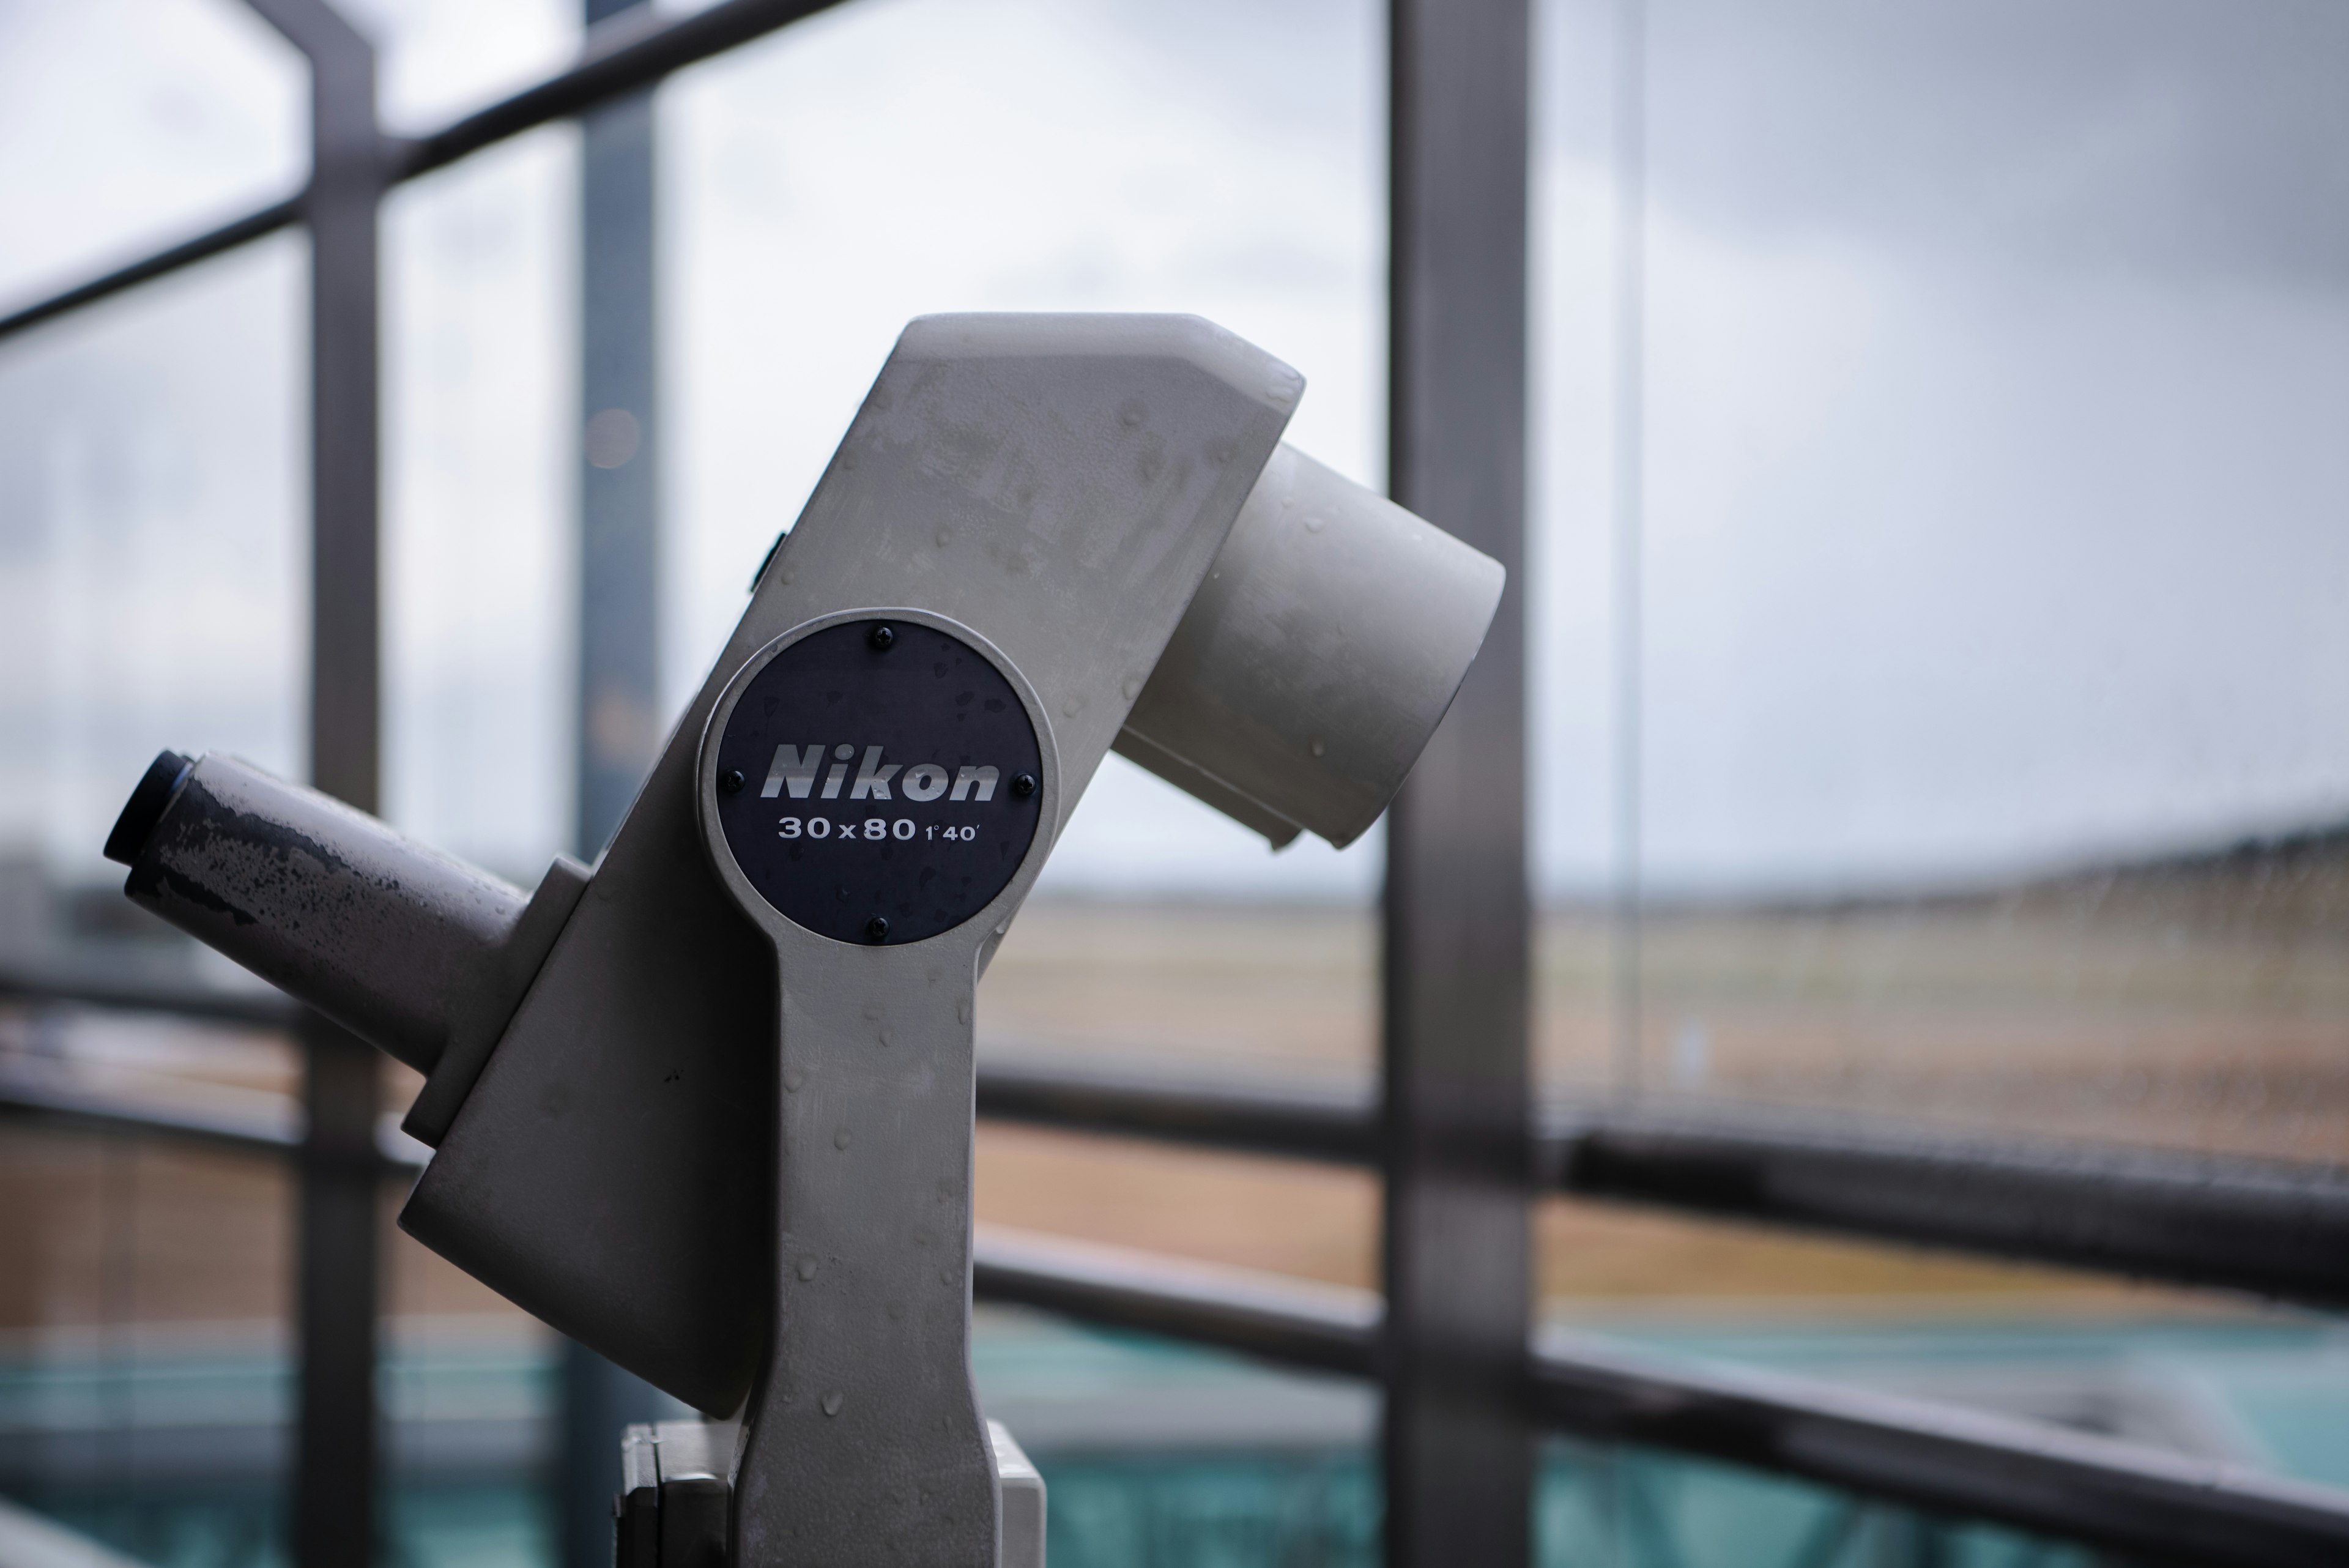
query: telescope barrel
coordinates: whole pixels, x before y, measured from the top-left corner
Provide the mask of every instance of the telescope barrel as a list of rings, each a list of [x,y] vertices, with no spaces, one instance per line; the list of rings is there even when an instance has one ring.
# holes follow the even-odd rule
[[[236,759],[212,753],[192,762],[165,751],[148,772],[109,837],[106,854],[130,869],[125,890],[131,899],[413,1068],[429,1075],[456,1031],[502,990],[502,956],[529,898],[503,880],[419,845],[319,792],[286,783]]]

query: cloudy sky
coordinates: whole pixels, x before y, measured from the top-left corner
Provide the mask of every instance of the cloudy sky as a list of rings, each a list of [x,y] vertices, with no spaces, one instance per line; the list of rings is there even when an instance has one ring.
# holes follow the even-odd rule
[[[1651,0],[1649,15],[1640,864],[1658,887],[1738,892],[1951,885],[2349,816],[2349,10],[2327,0]],[[665,683],[681,704],[906,317],[935,309],[1182,309],[1206,314],[1285,358],[1309,378],[1293,441],[1368,483],[1381,478],[1381,8],[1364,1],[863,0],[676,81],[661,96],[667,476]],[[301,753],[301,241],[291,235],[0,348],[0,840],[83,876],[120,794],[158,744],[232,749],[293,772]],[[567,840],[575,142],[555,127],[402,190],[386,214],[388,809],[432,841],[524,876]],[[225,0],[0,0],[0,298],[22,298],[291,188],[300,178],[301,75],[274,37]],[[1534,562],[1537,836],[1543,888],[1586,895],[1615,867],[1614,363],[1614,0],[1555,0],[1539,10]],[[1050,876],[1063,888],[1361,897],[1376,882],[1377,846],[1268,855],[1239,829],[1117,764],[1081,808]],[[369,0],[352,8],[385,48],[387,118],[418,130],[558,65],[577,40],[568,7],[538,0]]]

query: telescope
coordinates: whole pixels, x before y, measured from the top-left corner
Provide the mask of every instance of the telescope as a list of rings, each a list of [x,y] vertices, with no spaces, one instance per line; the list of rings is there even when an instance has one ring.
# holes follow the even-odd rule
[[[398,1218],[407,1232],[536,1316],[704,1414],[626,1440],[620,1563],[1041,1568],[1043,1487],[1010,1437],[983,1421],[969,1371],[975,1010],[978,982],[1095,771],[1112,749],[1282,847],[1306,831],[1343,847],[1376,822],[1441,721],[1487,631],[1504,586],[1499,564],[1280,441],[1304,382],[1275,358],[1198,317],[954,314],[906,327],[801,514],[767,557],[743,616],[594,867],[560,856],[530,893],[408,839],[378,820],[226,755],[159,755],[107,842],[131,898],[425,1075],[403,1128],[435,1150]]]

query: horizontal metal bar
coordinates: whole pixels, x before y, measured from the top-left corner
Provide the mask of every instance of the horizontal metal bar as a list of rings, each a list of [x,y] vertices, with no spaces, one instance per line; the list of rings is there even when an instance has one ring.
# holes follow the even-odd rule
[[[274,1028],[291,1028],[304,1011],[292,1000],[275,990],[231,991],[212,989],[179,982],[139,979],[92,970],[45,967],[39,970],[0,966],[0,1000],[42,1004],[86,1005],[129,1011],[154,1012],[193,1018]]]
[[[2339,1172],[2181,1152],[1961,1139],[1919,1128],[1859,1135],[1759,1116],[1669,1118],[1609,1111],[1553,1118],[1539,1140],[1547,1182],[1574,1195],[2215,1288],[2323,1306],[2349,1304],[2349,1179]],[[1366,1164],[1377,1158],[1377,1124],[1368,1101],[991,1064],[981,1068],[978,1102],[981,1116],[1262,1154]]]
[[[1545,1334],[1531,1350],[1527,1391],[1540,1421],[1561,1431],[1707,1456],[1945,1512],[2042,1531],[2160,1561],[2296,1566],[2349,1561],[2349,1494],[2027,1422],[1773,1374],[1697,1368],[1582,1336]],[[983,1228],[975,1251],[975,1287],[979,1297],[1231,1350],[1278,1364],[1367,1377],[1374,1373],[1381,1310],[1372,1293],[1284,1281]],[[158,1109],[14,1073],[0,1075],[0,1106],[107,1130],[181,1138],[280,1159],[298,1153],[298,1134],[282,1121]],[[412,1171],[414,1159],[386,1155],[386,1175]]]
[[[1365,1096],[1251,1087],[1223,1087],[1163,1078],[988,1063],[978,1071],[977,1107],[982,1118],[1102,1134],[1134,1136],[1253,1154],[1363,1165],[1376,1163],[1379,1137],[1374,1107]]]
[[[69,289],[0,317],[0,340],[148,282],[257,240],[295,224],[302,217],[303,201],[298,196],[272,203],[212,230]]]
[[[1531,1361],[1531,1396],[1545,1425],[1587,1437],[1696,1454],[1908,1503],[1931,1512],[1981,1519],[2071,1539],[2151,1562],[2302,1568],[2349,1562],[2349,1493],[2055,1427],[1772,1373],[1692,1367],[1577,1334],[1541,1335]]]
[[[1372,1375],[1381,1314],[1378,1298],[1371,1293],[1270,1280],[1145,1255],[1125,1253],[981,1225],[974,1245],[974,1290],[980,1299],[1042,1309],[1095,1324],[1151,1333],[1262,1357],[1278,1363],[1361,1376]]]
[[[565,71],[454,122],[440,130],[402,144],[394,164],[394,180],[405,180],[443,167],[497,141],[656,84],[673,72],[703,61],[839,4],[841,0],[725,0],[704,10],[664,23],[649,6],[590,33],[580,59]]]
[[[567,69],[418,139],[384,139],[388,184],[436,171],[502,140],[657,83],[667,76],[837,5],[841,0],[724,0],[708,9],[670,21],[658,21],[649,6],[625,22],[590,32],[579,59]],[[275,202],[209,232],[0,317],[0,340],[301,222],[308,200],[306,193]]]
[[[2349,1177],[2336,1171],[2178,1152],[1956,1138],[1920,1128],[1857,1134],[1759,1114],[1678,1118],[1609,1111],[1553,1119],[1540,1140],[1546,1182],[1581,1198],[1648,1204],[1744,1220],[2103,1272],[2324,1306],[2349,1304]],[[1378,1124],[1364,1096],[1180,1084],[1159,1078],[989,1064],[979,1069],[977,1106],[982,1117],[1090,1133],[1142,1137],[1228,1151],[1363,1165],[1376,1161]],[[233,996],[92,977],[0,972],[0,996],[146,1009],[280,1026],[293,1021],[294,1005],[272,995]]]
[[[1768,1222],[2334,1306],[2349,1303],[2349,1179],[2338,1171],[2181,1152],[1960,1138],[1929,1129],[1877,1127],[1860,1134],[1757,1116],[1674,1119],[1609,1114],[1562,1128],[1551,1145],[1560,1187],[1581,1197],[1649,1203],[1737,1220]]]
[[[237,1154],[277,1160],[299,1159],[305,1155],[305,1116],[293,1097],[255,1094],[241,1096],[242,1106],[150,1101],[81,1084],[61,1064],[35,1060],[0,1058],[0,1115],[88,1131],[163,1138]],[[413,1178],[429,1154],[399,1134],[395,1118],[384,1117],[378,1124],[375,1158],[381,1177]]]
[[[2161,1562],[2294,1567],[2349,1561],[2349,1494],[2048,1426],[1775,1374],[1696,1367],[1586,1336],[1547,1333],[1528,1356],[1528,1394],[1537,1421],[1557,1431],[1705,1456],[1952,1515],[1995,1521]],[[1380,1307],[1372,1293],[1254,1276],[982,1227],[975,1248],[977,1294],[983,1300],[1034,1306],[1088,1322],[1219,1346],[1281,1364],[1366,1376],[1374,1372]]]
[[[89,1130],[159,1137],[248,1155],[285,1159],[299,1151],[302,1118],[289,1098],[283,1112],[248,1112],[150,1103],[72,1083],[61,1074],[44,1073],[24,1063],[0,1064],[0,1112],[60,1123]]]

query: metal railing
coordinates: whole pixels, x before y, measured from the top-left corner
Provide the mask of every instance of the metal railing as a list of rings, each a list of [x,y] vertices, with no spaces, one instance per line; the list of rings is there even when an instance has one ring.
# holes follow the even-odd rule
[[[1607,1106],[1557,1108],[1534,1124],[1535,1188],[1871,1240],[1895,1241],[2190,1286],[2235,1290],[2276,1301],[2333,1310],[2349,1304],[2349,1176],[2284,1163],[2050,1141],[1990,1140],[1875,1121],[1866,1133],[1782,1113],[1663,1114]],[[1161,1139],[1229,1150],[1377,1168],[1382,1158],[1376,1107],[1357,1096],[1216,1088],[1135,1076],[1084,1075],[995,1064],[980,1071],[979,1114],[999,1120]]]
[[[2313,1565],[2349,1558],[2349,1493],[2049,1426],[1773,1373],[1695,1368],[1594,1338],[1548,1332],[1529,1338],[1519,1394],[1533,1422],[1552,1431],[1705,1456],[1941,1513],[2001,1522],[2159,1562]],[[1749,1125],[1570,1115],[1553,1118],[1536,1139],[1546,1183],[1586,1197],[1657,1203],[1837,1233],[1920,1239],[1851,1197],[1853,1189],[1930,1193],[1936,1245],[1987,1256],[2112,1268],[2126,1245],[2126,1272],[2187,1283],[2246,1286],[2244,1258],[2268,1259],[2299,1300],[2349,1300],[2349,1180],[2260,1165],[2144,1153],[2097,1155],[2019,1145],[1840,1140],[1764,1133]],[[1382,1303],[1373,1293],[1269,1279],[982,1229],[974,1257],[979,1297],[1237,1352],[1283,1366],[1376,1379],[1381,1372]],[[1321,1162],[1375,1164],[1379,1122],[1362,1100],[988,1064],[979,1073],[981,1118]],[[0,1069],[0,1113],[69,1127],[169,1138],[278,1160],[301,1159],[305,1143],[299,1113],[230,1116],[136,1103],[22,1067]],[[0,998],[27,1004],[129,1008],[294,1029],[303,1011],[285,1000],[0,972]],[[374,1157],[380,1179],[411,1179],[423,1158],[387,1135]],[[2085,1242],[2063,1230],[2036,1234],[2016,1219],[2044,1208],[2090,1226]]]
[[[985,1068],[978,1089],[982,1116],[1379,1168],[1383,1179],[1383,1294],[1318,1291],[988,1236],[977,1253],[980,1294],[1381,1383],[1389,1566],[1524,1560],[1531,1490],[1524,1437],[1538,1428],[1720,1458],[1933,1511],[2002,1521],[2155,1560],[2288,1564],[2349,1562],[2349,1496],[2043,1427],[1784,1377],[1693,1371],[1590,1341],[1528,1334],[1530,1300],[1462,1300],[1446,1251],[1474,1238],[1480,1277],[1530,1279],[1524,1206],[1539,1189],[2339,1305],[2349,1297],[2349,1183],[2255,1164],[1847,1132],[1776,1120],[1663,1118],[1602,1109],[1535,1117],[1526,1067],[1523,605],[1514,585],[1480,664],[1393,815],[1385,908],[1381,1094],[1371,1101]],[[592,31],[570,68],[422,137],[387,137],[374,122],[373,50],[322,0],[247,0],[312,61],[314,169],[305,191],[0,317],[0,341],[292,226],[307,225],[313,243],[313,782],[361,807],[374,807],[378,766],[376,212],[385,191],[529,129],[597,108],[830,6],[833,0],[729,0],[672,21],[644,9]],[[1527,0],[1390,0],[1390,441],[1394,493],[1522,574]],[[0,1075],[0,1111],[70,1125],[196,1142],[297,1165],[303,1196],[301,1460],[295,1559],[306,1568],[363,1561],[372,1546],[373,1203],[379,1183],[413,1173],[409,1157],[377,1136],[373,1062],[289,1003],[56,974],[0,976],[0,994],[25,1003],[141,1009],[284,1028],[305,1046],[305,1106],[243,1119],[129,1102],[35,1071]],[[1456,1440],[1494,1462],[1461,1465]]]

